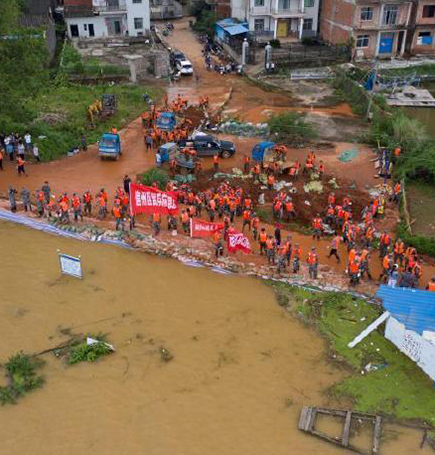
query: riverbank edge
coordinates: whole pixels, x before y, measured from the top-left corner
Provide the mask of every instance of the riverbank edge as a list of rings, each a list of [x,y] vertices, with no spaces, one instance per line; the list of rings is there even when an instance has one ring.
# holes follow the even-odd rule
[[[339,402],[344,399],[351,399],[356,409],[365,412],[380,412],[392,421],[417,423],[418,427],[424,426],[432,429],[435,425],[435,418],[431,424],[422,417],[416,416],[409,419],[401,419],[393,414],[385,413],[383,407],[368,410],[359,406],[358,396],[340,389],[346,382],[354,378],[358,380],[360,367],[350,362],[346,355],[350,350],[345,346],[353,337],[345,336],[345,345],[339,350],[334,344],[330,333],[322,327],[322,318],[315,318],[303,305],[327,299],[338,301],[343,297],[362,304],[364,309],[368,314],[356,329],[349,321],[348,326],[355,335],[377,316],[379,309],[379,302],[374,299],[372,295],[359,293],[349,289],[326,285],[297,277],[281,277],[273,271],[264,272],[265,266],[257,266],[244,263],[228,257],[215,261],[210,258],[214,256],[210,252],[196,251],[191,247],[179,244],[175,241],[160,240],[151,235],[135,230],[128,233],[105,229],[94,224],[78,226],[62,225],[56,220],[49,222],[25,215],[15,214],[0,208],[0,220],[12,222],[48,233],[82,241],[89,241],[122,247],[164,258],[175,259],[188,266],[209,268],[213,272],[258,278],[273,288],[277,303],[294,317],[311,328],[327,342],[328,350],[327,357],[334,365],[351,373],[349,377],[324,391]],[[425,376],[421,370],[400,352],[379,333],[377,333],[395,354],[399,355],[411,363],[417,374]],[[301,304],[297,305],[300,295],[304,296]],[[351,352],[358,352],[358,348]]]
[[[277,304],[292,316],[311,329],[326,342],[326,359],[334,365],[347,373],[347,377],[333,385],[324,391],[325,395],[337,402],[337,406],[351,407],[355,411],[378,414],[391,423],[423,430],[435,430],[435,414],[431,415],[425,409],[433,409],[435,398],[432,380],[410,359],[398,350],[383,334],[383,328],[379,328],[353,349],[347,347],[348,343],[382,313],[380,302],[361,298],[345,291],[333,293],[326,291],[315,292],[288,283],[265,279],[265,284],[273,289]],[[424,391],[424,397],[417,400],[412,398],[417,391]],[[409,376],[414,383],[414,391],[407,388]],[[316,402],[305,405],[316,406]]]

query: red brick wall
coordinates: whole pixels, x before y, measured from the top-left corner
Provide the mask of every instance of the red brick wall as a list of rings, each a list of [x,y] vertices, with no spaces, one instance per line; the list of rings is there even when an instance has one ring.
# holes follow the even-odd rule
[[[335,44],[348,42],[352,34],[352,30],[350,30],[353,24],[355,5],[349,2],[341,0],[323,0],[321,7],[320,22],[320,31],[323,37],[323,39],[331,43]]]

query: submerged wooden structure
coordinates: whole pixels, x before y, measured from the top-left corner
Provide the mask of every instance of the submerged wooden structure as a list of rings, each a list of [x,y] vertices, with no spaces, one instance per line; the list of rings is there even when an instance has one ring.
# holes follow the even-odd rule
[[[299,430],[309,433],[321,439],[363,455],[375,455],[379,453],[380,439],[382,427],[382,417],[373,414],[369,414],[351,411],[327,409],[321,408],[304,406],[301,412],[299,420]],[[350,443],[350,432],[352,423],[352,419],[357,419],[369,421],[373,422],[373,435],[371,451],[367,452],[359,449]],[[320,414],[343,418],[343,428],[341,438],[334,438],[316,430],[315,425],[316,416]]]

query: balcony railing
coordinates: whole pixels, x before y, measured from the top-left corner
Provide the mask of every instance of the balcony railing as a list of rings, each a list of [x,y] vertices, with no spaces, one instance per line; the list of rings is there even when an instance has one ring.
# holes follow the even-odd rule
[[[275,15],[286,16],[294,16],[301,15],[305,12],[300,8],[271,8],[271,14]]]
[[[127,10],[125,1],[119,0],[117,1],[111,1],[101,2],[100,4],[93,7],[95,12],[110,12],[125,11]]]
[[[270,15],[287,17],[298,16],[302,16],[305,12],[300,8],[277,8],[269,6],[260,6],[256,7],[250,7],[250,15]]]

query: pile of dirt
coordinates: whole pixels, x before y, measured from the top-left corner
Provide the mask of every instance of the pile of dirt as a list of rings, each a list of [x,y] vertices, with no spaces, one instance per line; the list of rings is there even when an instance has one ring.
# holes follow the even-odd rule
[[[370,194],[354,188],[350,181],[338,181],[339,189],[331,182],[332,176],[324,175],[322,180],[323,190],[321,193],[310,192],[306,193],[303,186],[312,181],[308,175],[299,175],[296,180],[287,175],[283,175],[276,180],[279,182],[292,182],[292,186],[283,188],[292,198],[297,216],[296,222],[303,226],[310,227],[313,219],[319,212],[324,217],[327,207],[327,199],[330,192],[334,192],[337,199],[337,203],[342,203],[344,197],[349,196],[353,204],[353,213],[355,220],[360,221],[361,210],[370,203]],[[249,195],[254,202],[254,206],[257,207],[258,196],[262,193],[264,193],[266,204],[262,206],[264,210],[270,211],[270,220],[272,220],[272,203],[274,198],[277,194],[277,190],[270,190],[261,184],[254,184],[251,178],[244,179],[240,178],[230,178],[226,180],[233,187],[241,187],[245,194]],[[213,170],[207,170],[202,172],[195,182],[190,186],[196,191],[204,191],[211,188],[215,188],[226,179],[224,178],[214,179],[214,174]]]
[[[203,121],[205,118],[205,114],[203,110],[196,106],[191,105],[184,111],[184,115],[186,119],[188,119],[192,122],[192,126],[196,128],[196,127],[200,126]]]

